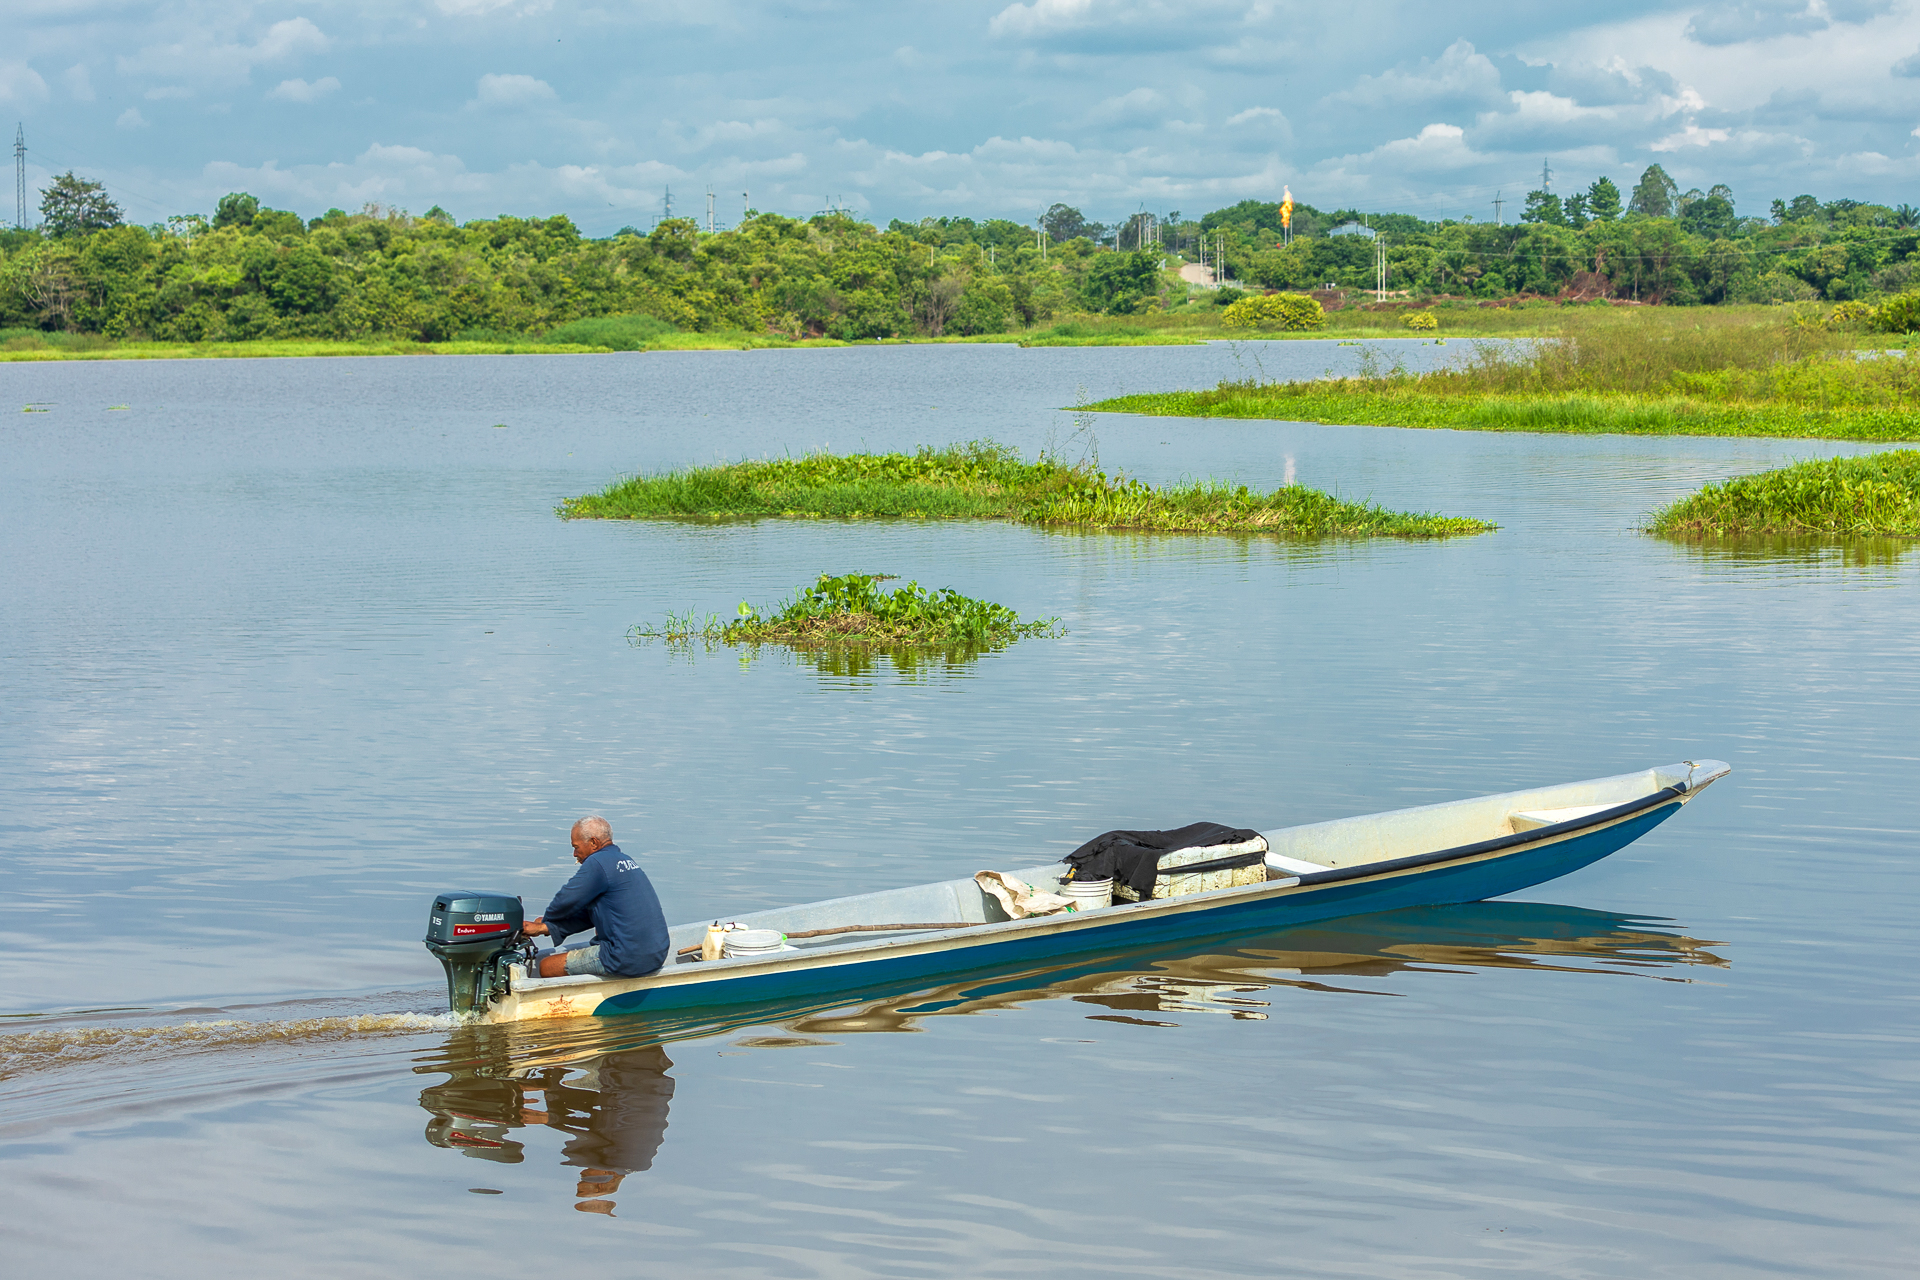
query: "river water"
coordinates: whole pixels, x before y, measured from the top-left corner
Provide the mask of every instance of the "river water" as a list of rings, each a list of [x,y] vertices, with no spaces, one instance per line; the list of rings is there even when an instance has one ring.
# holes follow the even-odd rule
[[[1073,415],[1082,397],[1350,367],[1354,348],[1297,343],[1118,349],[921,348],[545,357],[0,364],[0,872],[7,890],[0,969],[0,1242],[19,1273],[468,1275],[555,1269],[642,1276],[1906,1276],[1920,1250],[1920,1015],[1914,996],[1920,561],[1895,543],[1694,548],[1637,533],[1646,513],[1709,480],[1853,446],[1777,441],[1509,435]],[[1038,862],[1102,830],[1214,820],[1263,828],[1639,768],[1691,756],[1729,759],[1736,773],[1621,855],[1507,901],[1375,916],[1161,952],[1122,953],[721,1025],[604,1020],[478,1031],[449,1026],[438,967],[418,944],[432,892],[472,884],[508,887],[537,908],[567,874],[571,819],[603,812],[679,921]],[[558,521],[553,505],[625,472],[778,451],[908,447],[984,437],[1065,451],[1158,482],[1196,476],[1310,484],[1389,505],[1496,519],[1498,533],[1431,544],[1072,534],[986,524],[776,522],[719,526]],[[795,658],[631,645],[632,624],[773,601],[822,572],[887,571],[1061,619],[1068,631],[964,664],[834,671]],[[1397,344],[1414,365],[1453,349]]]

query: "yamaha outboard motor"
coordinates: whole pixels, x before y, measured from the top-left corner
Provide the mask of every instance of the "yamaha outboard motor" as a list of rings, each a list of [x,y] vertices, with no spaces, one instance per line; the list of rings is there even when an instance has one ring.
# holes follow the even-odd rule
[[[434,898],[425,945],[442,962],[447,974],[451,1011],[462,1016],[483,1011],[489,999],[507,993],[507,963],[522,956],[526,948],[523,904],[516,895],[486,891],[448,891]]]

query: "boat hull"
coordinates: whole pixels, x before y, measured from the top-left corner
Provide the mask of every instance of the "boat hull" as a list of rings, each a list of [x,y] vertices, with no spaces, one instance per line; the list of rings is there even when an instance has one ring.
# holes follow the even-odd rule
[[[670,965],[656,975],[514,992],[491,1007],[482,1020],[498,1022],[591,1014],[606,1017],[821,999],[991,965],[1041,962],[1081,952],[1122,949],[1229,935],[1265,932],[1335,918],[1414,906],[1464,903],[1508,894],[1566,875],[1614,853],[1671,817],[1691,795],[1678,795],[1602,825],[1448,861],[1393,869],[1322,884],[1278,882],[1074,914],[993,925],[835,953],[787,955],[726,966]]]

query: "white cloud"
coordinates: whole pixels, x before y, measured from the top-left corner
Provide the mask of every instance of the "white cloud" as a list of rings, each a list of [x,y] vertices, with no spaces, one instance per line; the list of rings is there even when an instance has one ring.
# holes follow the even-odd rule
[[[996,37],[1030,37],[1085,26],[1093,16],[1094,0],[1031,0],[1031,3],[1017,3],[1010,5],[990,20],[988,27],[989,34]]]
[[[284,80],[267,94],[269,98],[301,103],[310,103],[340,88],[340,83],[336,77],[327,76],[310,83],[300,78]]]
[[[303,16],[274,23],[254,43],[213,43],[204,32],[196,32],[193,38],[172,43],[147,46],[134,55],[118,57],[116,66],[123,75],[162,77],[210,87],[227,87],[247,84],[254,66],[329,49],[330,41],[316,25]]]
[[[479,17],[518,5],[517,12],[523,16],[541,13],[552,7],[552,0],[436,0],[436,7],[445,15],[455,17]]]
[[[140,129],[149,127],[150,122],[146,120],[138,108],[128,107],[116,119],[116,127],[123,129]]]
[[[1651,144],[1651,150],[1658,152],[1669,152],[1692,146],[1703,147],[1713,144],[1727,141],[1730,136],[1730,130],[1723,128],[1703,128],[1689,122],[1683,129]]]
[[[44,79],[25,62],[0,62],[0,102],[12,105],[30,105],[45,101],[48,97],[48,89]]]
[[[253,61],[270,61],[301,52],[323,52],[330,46],[327,37],[308,19],[301,17],[275,23],[250,51]]]
[[[495,106],[519,106],[554,100],[557,96],[552,87],[544,81],[525,74],[489,74],[481,75],[477,83],[474,105]]]
[[[1443,100],[1490,101],[1502,96],[1501,74],[1494,64],[1465,39],[1458,39],[1446,48],[1438,59],[1421,59],[1417,65],[1394,68],[1379,75],[1363,75],[1347,90],[1331,95],[1327,101],[1334,104],[1375,108],[1419,105]]]
[[[1286,123],[1286,115],[1274,108],[1260,106],[1246,109],[1229,117],[1226,122],[1230,126],[1267,121],[1274,121],[1282,124]]]
[[[72,99],[79,102],[91,102],[95,100],[95,93],[91,83],[88,68],[83,64],[77,64],[62,74],[61,79]]]
[[[1108,125],[1152,125],[1164,122],[1170,105],[1165,95],[1151,88],[1140,87],[1123,94],[1108,98],[1095,105],[1088,113],[1087,120]]]

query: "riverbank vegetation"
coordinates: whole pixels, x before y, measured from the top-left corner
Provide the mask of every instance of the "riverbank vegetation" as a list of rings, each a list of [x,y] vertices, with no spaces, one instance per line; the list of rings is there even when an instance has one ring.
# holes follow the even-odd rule
[[[619,480],[600,492],[569,499],[558,510],[566,518],[634,519],[863,518],[1001,519],[1034,525],[1165,532],[1260,533],[1292,537],[1440,537],[1484,532],[1496,526],[1476,519],[1389,511],[1371,503],[1349,501],[1299,484],[1287,485],[1267,493],[1221,482],[1197,481],[1158,488],[1120,474],[1111,476],[1090,463],[1070,464],[1050,455],[1024,462],[1016,449],[986,440],[905,453],[818,454],[694,467]]]
[[[420,217],[377,205],[308,218],[232,192],[211,212],[128,226],[106,191],[69,173],[46,189],[39,228],[0,231],[0,358],[50,359],[181,354],[309,354],[338,347],[271,348],[247,343],[396,343],[364,350],[629,350],[854,341],[1019,340],[1038,345],[1183,342],[1221,336],[1223,316],[1248,293],[1309,291],[1326,313],[1325,332],[1406,331],[1404,309],[1437,305],[1438,333],[1517,333],[1540,323],[1509,304],[1531,297],[1643,305],[1826,303],[1909,297],[1907,333],[1920,318],[1920,239],[1914,210],[1804,196],[1774,203],[1767,217],[1738,216],[1729,190],[1679,192],[1655,165],[1626,198],[1608,181],[1566,198],[1535,192],[1520,225],[1496,226],[1296,205],[1291,239],[1282,244],[1278,204],[1250,200],[1197,218],[1141,213],[1108,227],[1057,204],[1033,228],[1002,219],[938,217],[877,227],[842,209],[803,218],[749,212],[734,228],[705,230],[688,218],[591,238],[565,217],[491,217],[462,223],[437,206]],[[1389,300],[1363,303],[1383,258]],[[1177,268],[1198,259],[1207,282],[1182,281]]]
[[[967,597],[948,587],[928,592],[912,582],[888,591],[878,585],[890,575],[850,574],[837,576],[822,574],[815,584],[764,610],[742,601],[736,618],[722,622],[716,615],[699,621],[691,615],[670,615],[663,626],[633,628],[628,635],[634,640],[661,639],[673,642],[703,641],[733,645],[779,644],[802,649],[849,645],[894,649],[915,645],[984,653],[1020,639],[1065,634],[1057,618],[1023,622],[1014,610],[1002,605]]]
[[[1087,406],[1093,410],[1195,417],[1258,418],[1343,424],[1485,430],[1805,437],[1893,441],[1920,438],[1920,360],[1901,350],[1859,352],[1852,322],[1819,312],[1568,308],[1552,336],[1531,343],[1471,344],[1453,364],[1431,373],[1411,373],[1400,364],[1382,369],[1379,352],[1369,351],[1359,376],[1277,382],[1256,377],[1224,381],[1214,390],[1130,395]]]
[[[1747,534],[1808,534],[1920,538],[1920,450],[1898,451],[1816,460],[1713,484],[1655,514],[1649,531],[1678,537],[1716,537]]]

